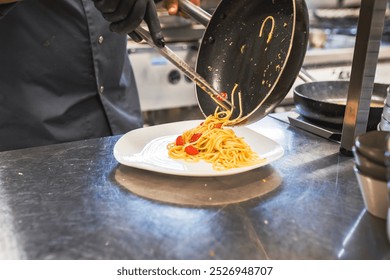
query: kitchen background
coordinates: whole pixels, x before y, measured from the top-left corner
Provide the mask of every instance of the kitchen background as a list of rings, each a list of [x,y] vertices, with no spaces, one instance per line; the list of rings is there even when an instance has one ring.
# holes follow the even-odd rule
[[[194,84],[169,62],[148,45],[136,43],[128,39],[128,53],[134,69],[139,90],[141,106],[146,126],[183,120],[203,118],[197,104]],[[327,1],[313,0],[306,0],[309,9],[310,29],[310,39],[303,67],[317,80],[349,80],[356,33],[360,1],[356,0],[331,0]],[[205,28],[191,19],[180,17],[169,16],[161,6],[158,11],[165,38],[169,46],[173,50],[189,64],[195,67],[198,47]],[[390,9],[388,4],[376,75],[375,82],[389,84],[390,80]],[[293,99],[293,88],[304,82],[298,77],[296,83],[275,111],[282,112],[295,109]],[[211,14],[221,0],[201,0],[201,7]]]

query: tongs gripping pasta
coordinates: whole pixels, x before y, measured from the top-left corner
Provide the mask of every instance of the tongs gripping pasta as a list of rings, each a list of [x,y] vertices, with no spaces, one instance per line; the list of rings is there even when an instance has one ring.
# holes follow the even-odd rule
[[[158,52],[173,64],[181,71],[190,79],[194,82],[217,103],[221,107],[226,110],[232,110],[232,104],[217,91],[202,77],[189,65],[174,53],[171,49],[166,46],[161,47],[157,47],[154,43],[150,35],[146,30],[141,27],[137,27],[135,31],[143,40],[151,46],[155,48]]]

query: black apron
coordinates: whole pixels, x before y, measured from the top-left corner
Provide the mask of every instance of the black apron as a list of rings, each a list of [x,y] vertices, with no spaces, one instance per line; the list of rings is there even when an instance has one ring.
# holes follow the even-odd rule
[[[94,6],[91,0],[36,0],[19,2],[6,15],[5,11],[10,5],[5,6],[0,23],[0,150],[6,150],[65,142],[125,133],[128,131],[142,126],[140,107],[135,81],[126,50],[126,37],[109,31],[108,24]]]

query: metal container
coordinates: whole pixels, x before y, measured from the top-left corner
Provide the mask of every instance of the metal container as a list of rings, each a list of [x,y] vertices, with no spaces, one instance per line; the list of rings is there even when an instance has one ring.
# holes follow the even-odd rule
[[[385,156],[385,160],[387,168],[387,193],[388,201],[387,220],[387,234],[389,242],[390,242],[390,183],[389,185],[390,177],[390,137],[388,137],[387,140],[386,151]]]
[[[359,185],[363,198],[366,209],[373,215],[380,218],[385,219],[387,218],[389,205],[388,194],[387,181],[380,181],[367,176],[358,170],[355,165],[354,170],[355,174],[359,183]]]

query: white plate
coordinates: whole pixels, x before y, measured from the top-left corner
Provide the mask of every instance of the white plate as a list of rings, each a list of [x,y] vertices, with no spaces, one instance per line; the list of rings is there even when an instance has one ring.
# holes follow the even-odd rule
[[[129,132],[122,136],[114,146],[114,156],[118,162],[124,165],[146,170],[167,174],[186,176],[222,176],[235,174],[245,172],[268,164],[278,159],[283,156],[284,152],[283,148],[277,143],[270,139],[246,127],[234,127],[233,129],[237,136],[243,137],[250,147],[262,158],[267,159],[256,165],[219,171],[213,169],[211,164],[203,161],[195,162],[187,162],[183,160],[172,159],[168,155],[167,144],[174,141],[178,135],[180,135],[185,131],[193,128],[200,124],[203,120],[189,121],[177,122],[137,129]]]

